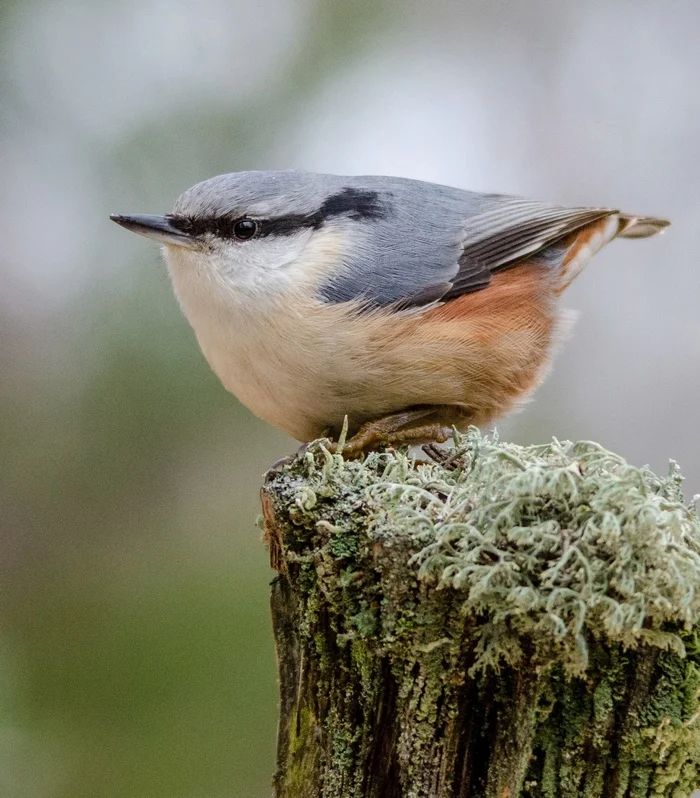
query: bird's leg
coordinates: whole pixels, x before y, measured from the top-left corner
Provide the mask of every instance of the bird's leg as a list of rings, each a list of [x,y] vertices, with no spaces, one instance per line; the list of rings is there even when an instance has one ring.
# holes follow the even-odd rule
[[[358,431],[345,445],[342,449],[343,457],[354,458],[358,456],[364,451],[381,443],[394,444],[413,443],[428,440],[433,440],[441,443],[449,440],[450,430],[445,425],[438,422],[418,424],[427,418],[435,416],[437,408],[433,407],[425,407],[394,414],[363,424]]]

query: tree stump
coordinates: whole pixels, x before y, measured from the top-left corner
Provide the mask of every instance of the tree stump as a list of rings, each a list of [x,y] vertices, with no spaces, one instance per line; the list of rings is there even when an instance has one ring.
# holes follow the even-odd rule
[[[679,469],[672,463],[668,478],[634,467],[592,442],[521,447],[485,438],[473,428],[435,462],[415,462],[402,452],[386,451],[347,463],[317,442],[292,463],[269,473],[262,492],[264,528],[272,565],[279,573],[272,586],[272,616],[278,659],[281,700],[275,796],[282,798],[684,798],[700,785],[700,524],[694,507],[683,502]]]

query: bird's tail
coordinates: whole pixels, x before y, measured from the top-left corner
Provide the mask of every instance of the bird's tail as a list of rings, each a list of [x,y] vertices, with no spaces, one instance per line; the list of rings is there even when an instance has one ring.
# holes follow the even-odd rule
[[[667,227],[671,224],[669,220],[651,217],[643,217],[626,214],[619,214],[619,229],[616,236],[628,238],[647,238],[662,232]]]
[[[566,251],[560,267],[561,279],[560,294],[580,272],[595,253],[616,237],[635,238],[646,238],[662,232],[671,223],[666,220],[653,217],[643,217],[610,211],[606,215],[572,234],[566,242]]]

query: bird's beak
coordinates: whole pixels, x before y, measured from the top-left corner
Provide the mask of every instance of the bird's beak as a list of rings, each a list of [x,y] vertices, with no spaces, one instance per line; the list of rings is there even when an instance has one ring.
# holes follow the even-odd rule
[[[196,245],[196,238],[176,228],[167,216],[149,215],[130,215],[112,214],[110,219],[126,229],[164,244],[191,248]]]

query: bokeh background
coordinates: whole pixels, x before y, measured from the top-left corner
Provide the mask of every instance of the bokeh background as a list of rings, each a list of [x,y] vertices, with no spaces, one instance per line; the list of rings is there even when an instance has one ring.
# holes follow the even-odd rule
[[[341,173],[387,173],[574,204],[611,205],[673,219],[667,235],[645,242],[617,242],[604,251],[567,295],[568,305],[582,312],[577,329],[536,401],[500,427],[501,434],[521,443],[560,438],[598,440],[635,461],[663,470],[671,456],[685,468],[689,496],[700,489],[700,147],[700,6],[696,0],[551,0],[347,0],[335,3],[319,0],[2,0],[0,17],[0,794],[4,798],[227,798],[267,796],[273,767],[276,714],[275,664],[267,605],[270,572],[255,522],[261,473],[297,445],[240,408],[211,375],[176,304],[156,246],[109,223],[109,212],[165,212],[188,185],[226,170],[297,167]]]

